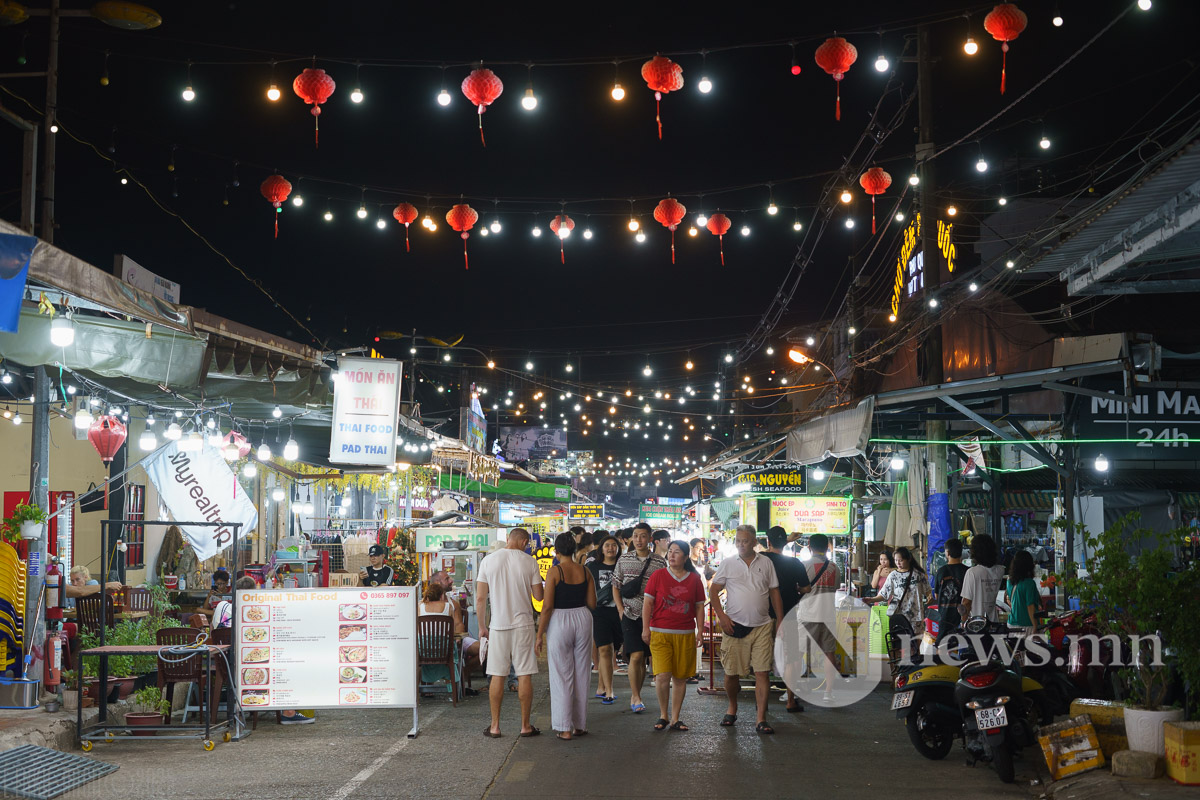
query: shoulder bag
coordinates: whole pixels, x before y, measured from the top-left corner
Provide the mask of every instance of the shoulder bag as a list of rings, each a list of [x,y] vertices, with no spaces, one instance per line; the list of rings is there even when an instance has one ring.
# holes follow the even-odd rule
[[[642,583],[645,578],[648,568],[653,558],[653,552],[647,558],[636,581],[627,581],[621,584],[619,591],[621,596],[626,599],[633,599],[639,596],[642,591]]]

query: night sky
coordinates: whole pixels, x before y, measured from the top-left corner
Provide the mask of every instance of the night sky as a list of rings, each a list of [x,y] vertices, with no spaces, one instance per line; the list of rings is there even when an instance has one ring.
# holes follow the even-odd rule
[[[1007,95],[999,95],[1001,45],[982,29],[988,3],[793,3],[781,14],[762,6],[600,6],[580,4],[428,6],[386,2],[154,3],[165,23],[151,32],[122,32],[88,18],[63,20],[59,119],[70,133],[99,150],[59,134],[56,244],[104,269],[117,252],[182,285],[182,301],[300,342],[315,343],[288,310],[327,348],[370,346],[380,331],[419,332],[479,349],[518,374],[535,362],[536,387],[506,372],[489,372],[478,352],[455,352],[452,370],[441,367],[441,351],[423,345],[418,396],[426,413],[458,407],[459,363],[492,392],[578,389],[673,390],[738,376],[718,372],[767,307],[812,224],[821,187],[843,164],[889,80],[873,66],[881,50],[894,63],[921,20],[932,24],[936,142],[953,142],[1017,99],[1128,6],[1135,8],[1052,79],[981,133],[938,159],[938,202],[958,204],[963,274],[978,266],[970,245],[999,197],[1056,197],[1094,177],[1099,192],[1119,176],[1102,176],[1102,164],[1197,95],[1194,3],[1159,0],[1144,14],[1132,2],[1021,2],[1030,23],[1009,51]],[[879,206],[882,245],[870,238],[870,204],[855,182],[853,204],[837,211],[777,333],[813,326],[837,311],[847,288],[849,256],[873,254],[868,300],[884,315],[899,227],[889,218],[912,167],[918,112],[914,103],[876,159],[894,178]],[[44,68],[45,20],[0,29],[1,73]],[[858,59],[842,83],[842,120],[834,121],[835,83],[812,60],[815,48],[836,30],[858,47]],[[504,80],[505,91],[483,118],[487,147],[480,146],[476,115],[458,85],[480,58]],[[313,148],[313,118],[290,84],[313,57],[338,83],[320,118],[320,148]],[[682,65],[685,87],[662,100],[663,140],[656,138],[653,97],[638,70],[657,51]],[[0,217],[17,221],[20,136],[8,126],[0,131]],[[274,170],[288,178],[306,203],[285,205],[274,240],[272,210],[257,187]],[[470,270],[464,271],[460,240],[443,218],[460,194],[481,216],[469,240]],[[670,193],[688,206],[672,266],[668,232],[651,217],[656,202]],[[722,268],[714,235],[687,236],[696,212],[720,209],[732,219]],[[128,172],[272,295],[268,298],[134,184],[120,186],[118,168]],[[439,224],[434,235],[413,223],[411,254],[390,209],[408,201]],[[889,118],[916,87],[916,66],[900,64],[880,115]],[[563,209],[577,222],[562,265],[548,222]],[[0,85],[42,109],[44,80],[4,78]],[[738,368],[758,380],[783,364],[779,347]],[[717,447],[658,442],[653,454],[714,453]],[[1019,301],[1043,308],[1061,301],[1056,286],[1028,293]],[[629,231],[630,199],[648,240],[638,245]],[[376,345],[391,357],[409,359],[408,340]],[[530,78],[540,104],[529,113],[519,104]],[[6,92],[0,104],[31,118],[30,109]],[[971,59],[961,52],[969,28],[981,51]],[[281,101],[266,100],[274,60]],[[181,100],[190,59],[195,102]],[[504,226],[499,236],[478,234],[497,215]],[[454,99],[447,108],[434,101],[443,83]],[[615,79],[627,90],[620,104],[608,95]],[[713,81],[711,94],[696,91],[702,73]],[[348,99],[357,83],[366,96],[360,105]],[[802,73],[791,75],[792,42]]]

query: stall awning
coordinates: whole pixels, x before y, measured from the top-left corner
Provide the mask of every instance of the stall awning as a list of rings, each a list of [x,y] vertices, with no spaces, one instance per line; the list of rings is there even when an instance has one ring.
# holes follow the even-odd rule
[[[868,397],[853,408],[835,412],[802,424],[787,434],[787,458],[789,462],[805,465],[819,463],[832,456],[841,458],[864,454],[869,441],[874,408],[874,397]]]
[[[1001,493],[1001,502],[1002,510],[1010,511],[1021,510],[1044,511],[1051,511],[1053,507],[1053,501],[1057,493],[1051,490],[1043,491],[1007,492]],[[959,508],[978,510],[989,509],[991,500],[991,494],[987,492],[960,492],[959,497]]]

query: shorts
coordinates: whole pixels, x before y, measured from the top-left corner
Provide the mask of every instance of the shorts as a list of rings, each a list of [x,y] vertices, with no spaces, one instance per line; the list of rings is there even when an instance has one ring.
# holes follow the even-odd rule
[[[596,647],[611,646],[619,648],[623,640],[623,634],[620,616],[615,607],[609,607],[597,606],[593,612],[593,637]]]
[[[667,633],[651,630],[650,643],[651,658],[657,674],[668,673],[678,679],[687,679],[696,674],[696,638],[694,633]]]
[[[820,652],[827,655],[833,655],[836,648],[836,640],[834,635],[827,625],[823,622],[803,622],[804,629],[809,637],[815,642]]]
[[[487,658],[487,675],[504,677],[509,675],[511,665],[517,676],[525,676],[537,674],[537,659],[535,650],[536,638],[534,624],[506,630],[491,630]]]
[[[650,651],[649,645],[642,639],[642,619],[632,619],[626,615],[621,617],[621,626],[624,644],[624,649],[627,660],[634,653],[644,653],[648,655]]]
[[[762,625],[754,628],[745,637],[737,638],[727,635],[722,635],[721,658],[722,667],[727,676],[746,676],[754,673],[770,671],[773,659],[774,622],[770,621]]]

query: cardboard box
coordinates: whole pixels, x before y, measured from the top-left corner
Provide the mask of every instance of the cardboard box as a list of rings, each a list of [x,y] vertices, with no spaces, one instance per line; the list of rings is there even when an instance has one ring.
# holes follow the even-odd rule
[[[329,577],[329,587],[354,587],[359,586],[359,577],[357,573],[341,572],[332,572]]]
[[[1102,752],[1110,760],[1115,752],[1128,749],[1124,717],[1124,704],[1119,702],[1091,699],[1077,699],[1070,704],[1070,716],[1075,717],[1085,714],[1089,716],[1097,735]]]
[[[1040,728],[1038,732],[1038,740],[1043,752],[1052,779],[1057,780],[1104,766],[1106,762],[1105,756],[1100,747],[1096,733],[1089,716],[1085,714],[1067,720]]]
[[[1189,785],[1200,785],[1200,721],[1174,721],[1164,723],[1164,738],[1167,775],[1180,784]]]

